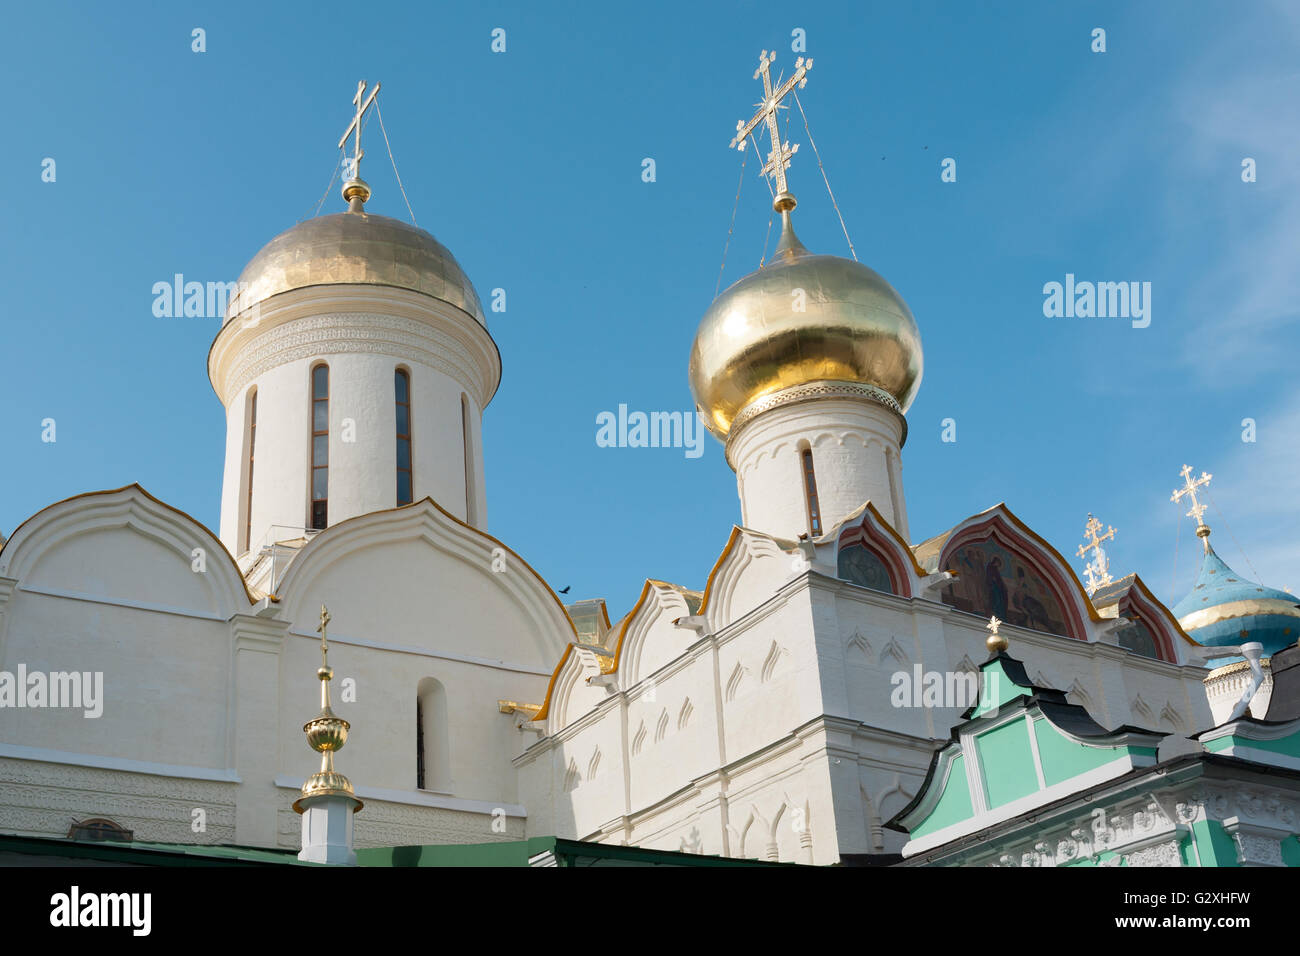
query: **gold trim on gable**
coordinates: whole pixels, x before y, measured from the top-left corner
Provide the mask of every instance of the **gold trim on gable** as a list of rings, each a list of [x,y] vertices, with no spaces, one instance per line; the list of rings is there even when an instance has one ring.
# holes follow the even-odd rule
[[[50,504],[34,513],[17,526],[12,534],[0,544],[0,556],[10,546],[23,527],[48,511],[61,505],[84,498],[116,495],[134,488],[146,498],[163,508],[187,519],[196,527],[207,534],[229,560],[249,600],[249,605],[255,605],[259,599],[254,597],[238,564],[217,535],[203,523],[188,513],[157,498],[137,482],[133,482],[118,488],[78,493]]]

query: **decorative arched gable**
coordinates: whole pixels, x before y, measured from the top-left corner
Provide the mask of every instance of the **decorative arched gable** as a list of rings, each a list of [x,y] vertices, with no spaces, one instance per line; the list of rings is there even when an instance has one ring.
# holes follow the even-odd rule
[[[247,610],[255,603],[233,558],[210,530],[186,513],[166,504],[135,483],[117,489],[81,494],[50,505],[22,523],[0,549],[0,576],[65,592],[138,603],[225,619]]]
[[[715,633],[763,603],[794,577],[796,560],[801,557],[798,553],[785,550],[777,540],[767,535],[737,526],[733,528],[730,538],[709,576],[699,614],[705,617],[710,631]]]
[[[1115,617],[1128,619],[1131,623],[1117,631],[1114,639],[1121,646],[1137,654],[1168,662],[1179,663],[1178,647],[1195,646],[1195,642],[1186,634],[1172,614],[1152,593],[1138,575],[1134,574],[1096,592],[1093,596],[1093,603],[1099,608],[1115,608]]]
[[[943,544],[938,569],[952,571],[958,576],[942,588],[940,598],[945,604],[983,617],[996,616],[1008,624],[1087,641],[1089,620],[1100,620],[1068,563],[1057,551],[1014,516],[1006,506],[1001,504],[969,519],[952,529]]]
[[[542,706],[532,720],[541,722],[547,736],[556,734],[592,710],[609,696],[604,688],[592,683],[592,679],[612,670],[613,659],[588,646],[570,643],[562,656],[552,676]]]
[[[614,651],[614,669],[619,675],[618,686],[625,691],[673,660],[677,659],[697,637],[693,630],[677,627],[676,620],[693,615],[699,606],[699,595],[663,581],[647,580],[636,604],[621,625]]]
[[[869,502],[839,527],[834,558],[838,576],[852,583],[908,598],[914,595],[913,582],[926,574],[916,563],[910,548],[897,532]]]
[[[392,633],[368,635],[376,639],[541,669],[547,667],[578,634],[557,595],[526,561],[498,540],[451,515],[427,497],[412,505],[358,516],[331,526],[311,539],[293,559],[279,588],[279,600],[288,621],[314,621],[321,603],[328,603],[339,635],[348,634],[350,626],[387,627]],[[390,610],[393,615],[376,626],[376,613]]]

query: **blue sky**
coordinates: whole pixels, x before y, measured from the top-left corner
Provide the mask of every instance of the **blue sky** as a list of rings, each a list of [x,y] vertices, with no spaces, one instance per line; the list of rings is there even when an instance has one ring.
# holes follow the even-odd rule
[[[630,607],[647,576],[700,588],[739,514],[734,478],[712,438],[698,460],[677,449],[598,448],[595,416],[609,409],[688,410],[687,357],[697,323],[714,295],[741,159],[726,143],[756,99],[758,51],[777,49],[776,71],[792,69],[791,30],[803,28],[815,64],[801,99],[858,254],[902,293],[920,325],[926,365],[902,461],[912,535],[918,542],[1001,500],[1071,558],[1090,510],[1120,530],[1110,552],[1115,576],[1137,569],[1161,598],[1180,598],[1194,578],[1194,527],[1168,499],[1184,462],[1215,474],[1207,518],[1224,559],[1273,586],[1300,589],[1296,560],[1300,400],[1294,377],[1300,236],[1300,15],[1283,4],[1171,2],[1122,3],[566,4],[23,4],[7,15],[0,289],[0,533],[61,497],[135,482],[215,529],[218,519],[225,415],[206,378],[205,360],[218,320],[154,317],[151,286],[172,276],[228,282],[269,238],[313,212],[330,178],[357,79],[382,80],[383,117],[417,221],[452,249],[482,295],[505,287],[508,311],[488,316],[505,371],[484,423],[489,527],[571,598],[606,597],[613,617]],[[1152,283],[1152,324],[1139,330],[1123,319],[1045,318],[1042,285],[1065,278]],[[800,121],[789,138],[803,144],[790,173],[801,240],[816,252],[848,253]],[[758,266],[771,205],[750,153],[723,286]],[[375,190],[370,211],[406,218],[377,124],[370,125],[364,174]],[[957,160],[957,183],[940,182],[943,158]],[[1107,52],[1090,52],[1092,28],[1106,29]],[[1242,158],[1255,158],[1259,181],[1242,183]],[[41,442],[42,419],[57,420],[57,443]],[[957,419],[957,442],[940,441],[945,417]],[[206,53],[191,52],[192,28],[206,30]],[[43,158],[56,159],[57,182],[41,182]],[[489,49],[495,27],[506,29],[506,53]],[[1242,419],[1256,420],[1257,442],[1242,442]],[[656,182],[641,181],[643,158],[656,160]],[[322,211],[342,210],[335,184]]]

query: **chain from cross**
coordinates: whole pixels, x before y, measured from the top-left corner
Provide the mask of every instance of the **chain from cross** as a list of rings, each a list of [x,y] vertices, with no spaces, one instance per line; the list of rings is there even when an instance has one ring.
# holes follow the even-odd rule
[[[762,172],[775,180],[778,196],[788,192],[785,171],[790,165],[791,159],[798,149],[798,143],[791,147],[788,141],[783,144],[779,135],[777,120],[777,110],[789,108],[781,105],[781,101],[794,89],[806,87],[806,75],[813,65],[812,59],[797,58],[795,72],[774,90],[770,74],[770,66],[775,57],[775,53],[764,50],[760,57],[760,64],[752,78],[762,78],[764,89],[764,100],[757,104],[758,110],[748,122],[738,121],[735,135],[729,147],[744,151],[746,140],[760,123],[766,123],[770,138],[771,148],[766,164],[762,168]]]
[[[348,179],[360,179],[359,164],[364,155],[361,145],[361,131],[363,116],[374,101],[376,96],[380,89],[381,84],[377,81],[368,98],[362,103],[367,84],[363,79],[358,85],[357,91],[352,100],[356,108],[356,112],[349,125],[340,139],[338,148],[343,149],[348,137],[355,134],[354,154],[351,160],[345,160],[348,164],[349,174]]]
[[[1085,530],[1085,544],[1078,547],[1077,556],[1085,557],[1089,551],[1094,552],[1093,558],[1085,565],[1085,574],[1087,578],[1087,589],[1090,594],[1094,592],[1100,587],[1113,583],[1109,571],[1109,561],[1105,551],[1101,546],[1101,542],[1109,539],[1113,540],[1116,532],[1112,526],[1104,535],[1097,534],[1104,525],[1090,513]]]
[[[1207,508],[1197,500],[1196,488],[1208,485],[1213,477],[1204,471],[1198,479],[1191,478],[1192,471],[1191,467],[1185,464],[1179,473],[1184,479],[1184,487],[1173,492],[1170,500],[1176,504],[1184,497],[1190,497],[1192,505],[1186,516],[1195,518],[1199,527],[1205,526],[1202,517]]]

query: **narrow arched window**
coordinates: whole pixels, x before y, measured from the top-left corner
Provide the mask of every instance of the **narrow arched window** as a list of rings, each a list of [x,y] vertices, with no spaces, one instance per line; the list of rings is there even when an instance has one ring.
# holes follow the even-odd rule
[[[257,391],[255,387],[250,391],[249,398],[247,458],[246,522],[244,540],[244,551],[250,550],[252,545],[251,538],[251,526],[256,429],[257,421]]]
[[[398,506],[411,503],[413,499],[413,481],[411,435],[411,405],[409,372],[400,368],[395,371],[396,447],[396,498]]]
[[[322,364],[314,367],[311,374],[312,395],[311,436],[311,528],[319,530],[327,527],[328,515],[329,394],[329,370],[327,365]]]
[[[425,753],[424,730],[424,704],[422,696],[417,696],[416,703],[416,733],[417,789],[425,790]]]
[[[416,764],[418,789],[447,792],[451,790],[448,712],[446,692],[442,683],[435,678],[424,678],[417,684],[416,717]]]
[[[472,424],[468,399],[463,393],[461,402],[466,511],[466,522],[472,524],[477,524],[476,489],[476,477],[474,467],[475,458],[473,449]]]
[[[805,487],[808,522],[811,536],[816,537],[822,535],[822,527],[812,452],[810,448],[805,448],[801,453],[801,461]]]

